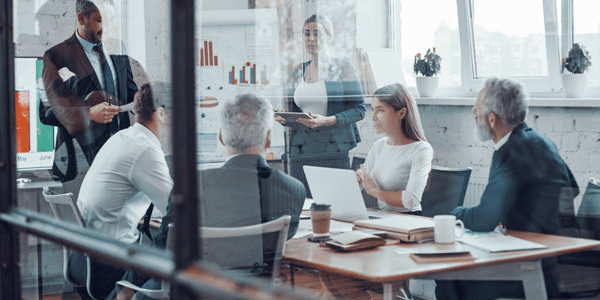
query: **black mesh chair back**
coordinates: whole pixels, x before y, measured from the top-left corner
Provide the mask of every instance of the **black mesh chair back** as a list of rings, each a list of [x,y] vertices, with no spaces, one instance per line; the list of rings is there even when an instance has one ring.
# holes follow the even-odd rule
[[[600,240],[600,181],[592,178],[588,182],[588,184],[577,213],[576,219],[580,232],[580,236],[584,238],[588,238]]]
[[[463,205],[472,169],[470,168],[448,168],[436,166],[432,166],[431,174],[428,186],[423,193],[421,203],[423,216],[432,217],[436,215],[447,214],[456,207]]]
[[[367,208],[379,209],[377,198],[374,197],[366,193],[364,189],[361,190],[361,191],[365,204]],[[365,161],[366,160],[366,156],[362,155],[356,155],[358,156],[354,156],[352,162],[351,166],[352,170],[356,171]]]

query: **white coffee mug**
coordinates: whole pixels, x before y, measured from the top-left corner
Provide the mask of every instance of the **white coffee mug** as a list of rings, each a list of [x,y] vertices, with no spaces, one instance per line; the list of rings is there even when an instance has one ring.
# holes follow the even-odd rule
[[[464,232],[464,223],[460,220],[456,220],[456,217],[453,215],[435,215],[434,218],[434,234],[436,243],[454,243],[456,237],[461,237]],[[461,227],[460,234],[456,236],[456,227],[457,223]]]

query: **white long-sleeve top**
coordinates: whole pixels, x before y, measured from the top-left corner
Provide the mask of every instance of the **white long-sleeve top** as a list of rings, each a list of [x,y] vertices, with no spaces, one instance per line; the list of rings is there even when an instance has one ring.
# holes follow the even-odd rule
[[[415,211],[421,211],[421,197],[426,186],[428,177],[431,170],[433,154],[433,150],[429,143],[422,141],[415,142],[407,145],[389,145],[387,142],[389,138],[385,137],[377,141],[368,153],[365,163],[365,167],[372,177],[378,189],[388,191],[402,191],[402,202],[405,208],[390,205],[378,199],[379,206],[382,210],[398,212]]]
[[[131,244],[137,240],[139,233],[137,229],[137,225],[152,202],[160,212],[165,213],[173,183],[158,139],[148,128],[136,122],[133,126],[118,132],[108,140],[100,150],[95,158],[82,183],[77,203],[87,227],[95,229],[114,238]]]

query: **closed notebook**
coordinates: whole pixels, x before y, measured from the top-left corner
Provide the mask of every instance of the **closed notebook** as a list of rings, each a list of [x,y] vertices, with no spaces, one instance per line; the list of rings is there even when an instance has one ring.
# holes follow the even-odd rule
[[[410,257],[417,263],[448,263],[464,261],[471,261],[478,258],[471,254],[469,248],[464,245],[457,243],[448,244],[436,243],[429,243],[421,245],[416,253],[410,253]]]
[[[408,234],[423,231],[432,231],[434,227],[434,220],[429,218],[407,215],[405,216],[394,216],[380,219],[362,220],[355,221],[354,224],[361,227],[377,229]]]
[[[424,217],[405,215],[407,216],[396,216],[379,219],[367,220],[359,220],[354,222],[356,229],[369,228],[388,231],[387,238],[394,239],[398,239],[404,242],[420,242],[433,239],[434,235],[434,223],[433,219]]]
[[[327,242],[327,245],[337,250],[346,251],[352,251],[371,248],[381,246],[386,244],[385,239],[371,234],[359,231],[350,231],[338,235],[332,236],[332,240]]]

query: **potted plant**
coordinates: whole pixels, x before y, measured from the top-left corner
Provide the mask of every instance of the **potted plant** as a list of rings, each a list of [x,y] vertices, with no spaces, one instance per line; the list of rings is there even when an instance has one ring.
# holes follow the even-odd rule
[[[570,50],[569,49],[568,57],[562,60],[562,71],[561,78],[563,90],[566,98],[580,98],[584,95],[588,75],[584,73],[591,64],[589,53],[584,46],[576,42]],[[563,73],[566,68],[571,74]]]
[[[424,77],[416,77],[417,88],[420,97],[424,98],[427,97],[434,97],[436,93],[439,82],[439,77],[433,76],[440,72],[442,58],[435,52],[435,46],[432,51],[428,49],[423,59],[421,57],[421,53],[419,53],[415,56],[414,65],[413,65],[415,74],[418,75],[419,71]]]

